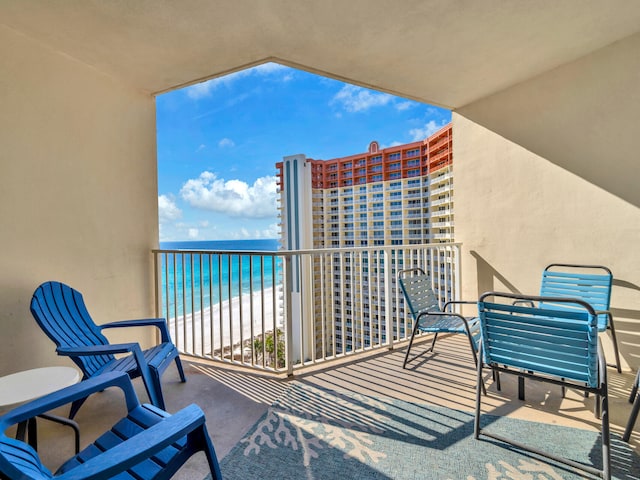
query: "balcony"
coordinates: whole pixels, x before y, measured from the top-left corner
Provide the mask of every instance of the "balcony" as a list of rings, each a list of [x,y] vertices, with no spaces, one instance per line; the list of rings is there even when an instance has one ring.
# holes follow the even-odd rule
[[[158,242],[158,209],[155,94],[231,72],[264,59],[283,59],[411,98],[431,100],[452,110],[456,141],[456,205],[466,216],[456,220],[456,237],[466,242],[461,264],[462,290],[475,295],[487,287],[534,291],[544,260],[594,260],[609,265],[615,273],[614,314],[619,317],[626,376],[611,375],[615,399],[614,430],[624,422],[630,370],[637,368],[640,357],[638,292],[640,283],[637,248],[640,220],[636,139],[639,86],[633,74],[640,68],[637,52],[640,47],[637,2],[619,2],[613,10],[607,2],[593,2],[577,16],[575,2],[551,2],[546,9],[503,8],[499,1],[463,10],[447,5],[442,14],[455,15],[462,27],[453,42],[442,15],[418,15],[411,39],[396,29],[370,28],[382,18],[391,25],[404,25],[406,9],[389,8],[381,1],[337,18],[321,1],[308,9],[291,9],[288,1],[248,10],[239,23],[236,10],[199,7],[184,10],[178,2],[157,2],[154,12],[118,1],[97,9],[96,2],[74,2],[73,14],[57,2],[2,2],[0,39],[3,46],[2,99],[3,172],[0,193],[5,230],[3,250],[2,328],[11,337],[0,353],[5,374],[17,364],[27,368],[64,361],[55,356],[48,339],[35,333],[27,308],[34,286],[44,279],[62,277],[81,287],[101,323],[116,318],[153,315],[152,249]],[[223,386],[215,379],[212,386],[195,380],[169,394],[169,406],[192,398],[208,404],[210,392],[220,399],[239,391],[254,399],[267,398],[272,385],[230,367]],[[394,375],[394,388],[430,401],[438,401],[433,385],[448,386],[445,377],[459,377],[448,364]],[[415,38],[450,58],[436,75],[424,75],[424,64],[415,60]],[[541,409],[562,406],[553,421],[569,423],[581,403],[567,404],[550,394],[533,400]],[[393,354],[380,350],[376,359],[387,368],[363,364],[367,372],[387,382]],[[344,28],[361,41],[350,46],[348,57],[363,60],[350,63],[344,52]],[[532,404],[521,405],[513,412],[496,397],[495,410],[499,414],[528,410]],[[353,376],[348,388],[373,388],[370,374],[365,380]],[[327,386],[334,383],[337,368],[317,377]],[[108,414],[110,393],[92,399]],[[496,18],[492,35],[483,35],[486,25],[479,18]],[[536,55],[521,55],[538,36]],[[389,45],[372,59],[371,44]],[[451,178],[451,173],[429,180],[435,185]],[[103,418],[84,417],[88,429]],[[200,385],[199,398],[183,392]],[[497,218],[512,226],[506,235]],[[602,139],[617,139],[615,150]],[[156,48],[159,38],[172,48]],[[584,36],[585,25],[599,26]],[[205,374],[191,368],[194,379]],[[460,394],[459,405],[464,408],[466,399]],[[471,38],[476,49],[465,48]],[[34,143],[33,131],[43,137]],[[359,22],[347,22],[357,13]],[[141,333],[143,343],[153,340]]]

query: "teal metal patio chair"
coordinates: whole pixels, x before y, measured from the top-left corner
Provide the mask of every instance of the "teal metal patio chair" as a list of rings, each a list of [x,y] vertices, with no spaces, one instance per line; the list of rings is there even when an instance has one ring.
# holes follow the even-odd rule
[[[477,387],[474,431],[476,440],[483,435],[603,478],[610,479],[610,444],[607,375],[606,365],[598,334],[598,315],[591,305],[584,301],[572,298],[526,296],[504,293],[488,292],[480,297],[478,305],[480,319],[481,339],[479,350],[480,360],[477,371]],[[596,415],[601,417],[602,427],[602,469],[557,456],[480,428],[482,370],[485,365],[497,373],[512,374],[596,394]]]
[[[540,296],[551,297],[567,297],[580,299],[590,304],[598,315],[598,329],[600,333],[610,329],[613,343],[615,358],[615,363],[618,373],[622,373],[615,327],[610,309],[610,304],[613,276],[609,268],[599,265],[588,265],[555,263],[547,266],[543,271],[540,292]],[[573,308],[558,304],[550,300],[545,303],[550,307],[567,308]]]
[[[162,480],[171,478],[191,456],[201,451],[205,454],[213,480],[223,480],[213,445],[207,431],[204,414],[198,406],[191,405],[172,415],[150,405],[140,404],[128,376],[123,372],[111,372],[63,389],[21,406],[0,417],[0,477],[7,480],[40,479],[72,480],[105,479],[130,480]],[[123,391],[127,414],[93,443],[67,461],[53,474],[41,461],[36,451],[24,442],[7,436],[4,432],[13,425],[19,424],[50,410],[62,406],[111,387],[117,387]]]
[[[463,334],[467,336],[474,361],[477,366],[477,342],[479,338],[479,326],[478,319],[473,317],[465,317],[455,312],[447,311],[447,309],[456,304],[476,304],[476,301],[449,301],[441,308],[438,300],[432,288],[431,279],[420,267],[398,271],[398,278],[405,300],[405,305],[408,309],[413,321],[412,333],[402,368],[406,368],[415,337],[418,332],[433,334],[433,340],[427,353],[433,351],[439,333],[446,333]]]
[[[58,355],[70,357],[83,373],[83,380],[111,371],[123,371],[128,373],[131,378],[141,377],[152,405],[165,409],[160,380],[162,374],[174,360],[182,383],[186,380],[178,352],[170,337],[165,319],[159,318],[121,321],[100,325],[95,324],[88,312],[81,293],[65,284],[53,281],[42,283],[35,291],[31,301],[31,312],[38,324],[57,347],[56,351]],[[102,332],[105,328],[152,326],[159,330],[161,343],[143,352],[138,343],[110,344]],[[73,418],[85,400],[81,399],[72,404],[69,418]],[[130,354],[116,359],[115,354]]]

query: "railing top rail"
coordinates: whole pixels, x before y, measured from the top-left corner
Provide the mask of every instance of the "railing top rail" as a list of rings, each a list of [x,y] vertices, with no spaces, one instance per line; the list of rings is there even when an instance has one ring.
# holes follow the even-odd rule
[[[221,250],[213,249],[209,250],[205,249],[200,250],[192,249],[152,249],[152,253],[157,254],[169,253],[186,254],[206,254],[239,255],[290,256],[312,254],[336,253],[345,252],[365,252],[388,251],[408,249],[442,248],[445,247],[458,247],[462,246],[462,242],[448,242],[444,243],[411,244],[393,245],[387,245],[360,247],[322,248],[314,249],[286,250],[279,250],[275,251],[265,250]]]

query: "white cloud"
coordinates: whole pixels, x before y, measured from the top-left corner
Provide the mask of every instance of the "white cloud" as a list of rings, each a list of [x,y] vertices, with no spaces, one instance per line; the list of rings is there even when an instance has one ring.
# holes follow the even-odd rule
[[[193,207],[227,214],[234,217],[259,218],[275,217],[277,213],[276,204],[276,176],[267,176],[256,179],[252,186],[243,181],[236,179],[226,181],[222,179],[217,178],[216,174],[205,171],[196,179],[190,179],[183,186],[180,193],[183,199]]]
[[[228,138],[223,138],[218,142],[218,146],[222,148],[226,148],[224,147],[230,148],[235,146],[235,142],[232,140]]]
[[[182,217],[182,212],[177,206],[174,201],[172,197],[164,195],[160,195],[158,198],[158,202],[159,218],[160,223],[177,220]]]
[[[445,126],[448,122],[443,121],[439,124],[433,120],[432,119],[421,128],[415,128],[410,130],[409,133],[412,137],[412,141],[418,141],[423,140],[434,133],[438,130]]]
[[[209,97],[213,91],[221,85],[229,86],[238,79],[253,75],[266,76],[271,76],[285,72],[282,78],[283,82],[291,80],[291,75],[290,68],[279,64],[270,62],[246,69],[190,86],[185,89],[188,97],[195,100],[202,98]]]
[[[191,239],[197,239],[199,236],[199,230],[196,228],[189,228],[188,231],[188,237]]]
[[[269,224],[266,229],[256,231],[256,238],[267,238],[265,239],[280,238],[280,231],[277,223]]]
[[[405,101],[403,102],[399,102],[395,104],[395,108],[399,111],[404,111],[417,105],[416,102],[409,101]]]
[[[196,151],[197,152],[199,152],[205,149],[206,147],[206,145],[204,144],[200,144]]]
[[[339,104],[343,106],[346,111],[354,112],[364,111],[374,107],[387,105],[394,100],[393,96],[383,93],[378,93],[356,86],[347,84],[331,99],[331,104]]]

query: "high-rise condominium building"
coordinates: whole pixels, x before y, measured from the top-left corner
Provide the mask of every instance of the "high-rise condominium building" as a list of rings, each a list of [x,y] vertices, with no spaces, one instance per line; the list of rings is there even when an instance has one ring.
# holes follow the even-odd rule
[[[279,205],[282,248],[291,250],[306,249],[322,249],[454,242],[452,128],[450,123],[424,140],[382,149],[376,141],[371,142],[367,152],[328,160],[316,160],[297,155],[286,157],[277,164],[280,194]],[[362,265],[347,265],[336,268],[321,277],[334,284],[326,287],[344,291],[357,281],[369,285],[368,279],[353,277],[351,269],[363,272]],[[373,312],[372,305],[353,304],[363,302],[350,294],[345,302],[328,306],[334,318],[342,320],[358,307],[362,311]],[[377,325],[385,325],[380,320],[381,309],[372,314],[368,337],[386,335]],[[341,332],[335,332],[336,345],[341,349],[350,349],[350,331]],[[370,262],[364,270],[372,275],[381,270],[380,260],[368,257],[361,261]],[[380,299],[382,292],[376,291],[374,297],[370,294],[366,298]],[[315,265],[315,269],[328,268]]]

